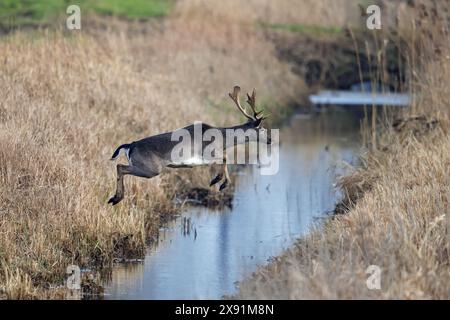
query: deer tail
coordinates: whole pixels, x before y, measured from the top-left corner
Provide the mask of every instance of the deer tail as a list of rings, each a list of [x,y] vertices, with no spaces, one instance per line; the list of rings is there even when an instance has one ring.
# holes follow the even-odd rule
[[[111,160],[116,160],[120,153],[121,149],[129,149],[131,144],[123,144],[119,146],[114,152],[111,158]]]

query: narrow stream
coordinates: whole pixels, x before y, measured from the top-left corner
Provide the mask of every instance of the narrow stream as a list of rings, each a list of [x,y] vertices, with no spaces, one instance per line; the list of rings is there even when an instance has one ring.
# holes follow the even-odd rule
[[[123,264],[114,269],[111,280],[105,288],[105,299],[218,299],[235,291],[235,284],[256,270],[258,266],[266,264],[271,257],[278,255],[324,216],[333,209],[340,195],[333,186],[336,176],[344,172],[346,163],[354,164],[359,147],[359,116],[355,113],[338,109],[333,111],[309,116],[302,115],[294,116],[288,124],[280,130],[280,168],[278,174],[271,176],[262,176],[254,167],[248,166],[236,176],[236,186],[232,209],[217,211],[205,208],[193,207],[185,211],[181,217],[171,222],[161,231],[158,243],[148,248],[144,262]]]

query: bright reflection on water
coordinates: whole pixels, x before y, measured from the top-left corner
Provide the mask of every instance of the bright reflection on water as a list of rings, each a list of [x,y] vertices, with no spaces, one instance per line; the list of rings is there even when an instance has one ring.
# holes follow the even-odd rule
[[[266,264],[269,258],[278,255],[309,229],[311,225],[333,209],[339,195],[333,187],[336,175],[343,173],[343,163],[355,163],[359,144],[359,119],[353,114],[345,112],[332,112],[309,117],[303,116],[294,117],[280,132],[280,171],[274,176],[261,176],[255,168],[249,167],[241,171],[236,178],[236,187],[233,209],[219,212],[204,208],[190,208],[179,218],[171,222],[160,234],[159,244],[149,248],[144,262],[118,266],[113,272],[112,280],[105,289],[105,299],[216,299],[234,292],[236,282],[255,271],[258,265]]]

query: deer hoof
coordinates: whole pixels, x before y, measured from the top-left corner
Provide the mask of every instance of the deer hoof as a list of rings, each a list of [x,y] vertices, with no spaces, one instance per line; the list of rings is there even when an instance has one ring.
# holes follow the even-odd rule
[[[225,180],[221,185],[219,189],[221,191],[227,187],[228,185],[228,180]]]
[[[222,179],[223,175],[224,174],[219,173],[221,174],[219,174],[214,178],[211,180],[210,185],[211,186],[215,185],[217,183]]]
[[[110,203],[114,206],[115,205],[121,201],[122,201],[123,198],[115,196],[113,196],[113,197],[109,199],[108,204]]]

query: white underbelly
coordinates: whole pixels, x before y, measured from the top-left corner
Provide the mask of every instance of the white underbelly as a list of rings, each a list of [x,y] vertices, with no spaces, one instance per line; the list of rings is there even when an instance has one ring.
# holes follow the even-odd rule
[[[180,161],[176,161],[171,163],[171,165],[178,166],[195,166],[206,165],[214,163],[214,160],[211,160],[200,157],[193,157],[191,158],[183,159]]]

